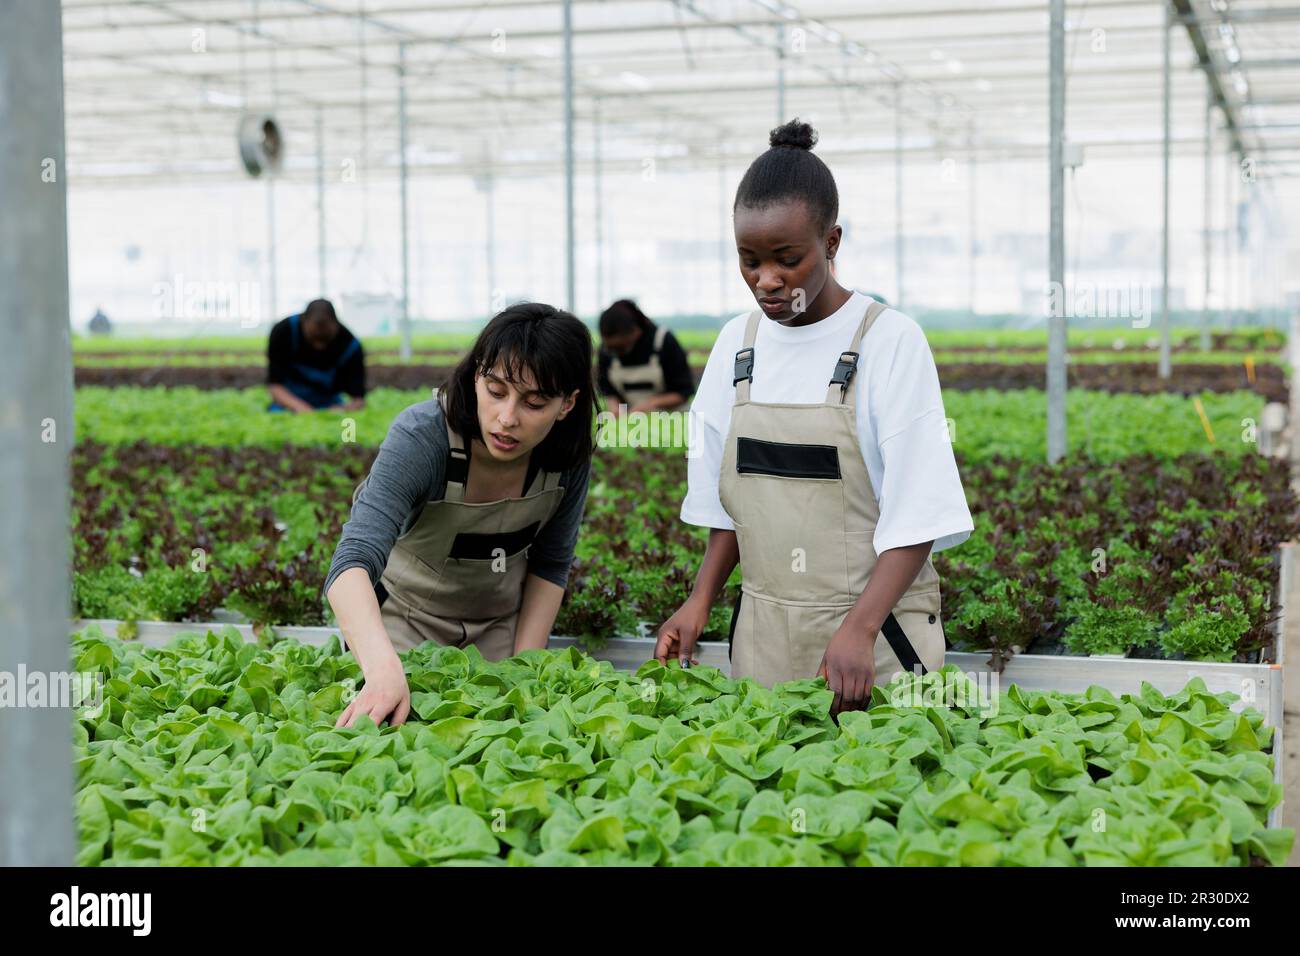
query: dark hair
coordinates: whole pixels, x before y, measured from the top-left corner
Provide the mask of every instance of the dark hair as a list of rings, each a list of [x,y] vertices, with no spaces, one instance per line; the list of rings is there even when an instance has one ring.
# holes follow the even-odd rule
[[[322,318],[327,318],[334,323],[338,321],[334,307],[330,301],[325,299],[315,299],[308,303],[302,313],[302,318],[306,319],[318,316]]]
[[[479,335],[469,353],[459,362],[444,388],[449,426],[467,441],[480,437],[474,376],[502,365],[506,379],[517,384],[525,371],[531,375],[540,393],[549,399],[579,391],[573,410],[556,424],[538,448],[542,469],[549,471],[567,471],[592,457],[596,393],[593,380],[592,338],[588,327],[573,315],[545,304],[524,302],[511,305],[493,317]]]
[[[653,323],[632,300],[622,299],[615,302],[600,315],[598,326],[601,337],[620,335],[637,329],[648,333],[653,327]]]
[[[817,141],[817,135],[812,126],[796,118],[770,131],[770,148],[751,163],[738,187],[733,209],[741,207],[764,209],[778,203],[794,200],[806,203],[820,232],[826,232],[838,219],[838,192],[833,176],[825,163],[810,151]]]

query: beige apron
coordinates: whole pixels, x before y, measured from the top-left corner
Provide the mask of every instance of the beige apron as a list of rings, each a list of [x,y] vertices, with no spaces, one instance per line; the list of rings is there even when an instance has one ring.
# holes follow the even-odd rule
[[[872,539],[880,514],[855,426],[855,376],[860,342],[885,305],[872,302],[848,349],[838,358],[824,404],[802,405],[751,402],[750,389],[755,367],[754,348],[761,312],[749,315],[742,349],[736,354],[735,399],[720,475],[720,499],[735,523],[743,580],[742,593],[732,620],[732,676],[749,676],[768,686],[784,680],[814,677],[833,634],[866,586],[877,558]],[[899,670],[941,668],[945,650],[938,576],[929,557],[875,640],[875,684],[883,686]]]
[[[645,400],[665,391],[665,377],[660,358],[667,329],[664,325],[656,328],[651,356],[645,365],[624,365],[618,357],[613,357],[607,373],[611,384],[624,398],[630,409]]]
[[[463,500],[470,459],[461,437],[447,426],[450,447],[445,498],[426,502],[416,522],[396,540],[377,589],[386,632],[397,651],[407,650],[426,640],[463,647],[474,644],[486,660],[500,660],[514,654],[515,630],[526,578],[528,551],[534,537],[558,509],[564,493],[558,472],[538,471],[523,497],[483,503],[468,503]]]

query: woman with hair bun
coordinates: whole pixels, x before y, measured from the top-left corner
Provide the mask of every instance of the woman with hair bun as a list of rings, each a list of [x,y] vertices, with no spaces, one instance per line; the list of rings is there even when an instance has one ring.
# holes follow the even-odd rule
[[[655,657],[689,664],[713,603],[738,562],[744,583],[731,623],[732,676],[749,676],[768,686],[780,681],[824,676],[834,694],[833,713],[867,706],[873,684],[885,684],[900,670],[922,672],[942,666],[945,651],[939,584],[930,554],[963,542],[974,529],[951,447],[935,363],[922,329],[907,315],[839,284],[832,269],[842,239],[836,183],[828,167],[811,152],[817,137],[811,126],[796,119],[770,132],[770,148],[751,163],[738,188],[732,212],[740,271],[759,308],[735,317],[720,331],[692,404],[688,491],[680,513],[684,522],[710,528],[708,544],[689,600],[660,628]]]

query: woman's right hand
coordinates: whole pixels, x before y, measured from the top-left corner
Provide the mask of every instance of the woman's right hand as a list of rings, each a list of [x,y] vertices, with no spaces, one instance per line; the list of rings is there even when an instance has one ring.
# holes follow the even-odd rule
[[[697,643],[708,622],[709,607],[692,596],[659,628],[654,658],[666,666],[670,657],[675,657],[684,665],[700,663],[694,656]]]
[[[352,727],[359,716],[368,714],[377,727],[385,718],[389,718],[390,726],[396,727],[405,722],[410,712],[410,690],[401,661],[395,652],[365,675],[365,683],[359,694],[349,703],[336,722],[336,727]]]

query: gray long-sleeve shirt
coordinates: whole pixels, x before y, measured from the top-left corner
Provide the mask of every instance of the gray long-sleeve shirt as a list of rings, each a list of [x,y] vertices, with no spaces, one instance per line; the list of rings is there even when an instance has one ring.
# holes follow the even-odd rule
[[[367,481],[352,508],[350,518],[345,524],[322,592],[326,592],[340,573],[353,567],[365,568],[373,585],[380,579],[396,539],[414,524],[427,501],[444,499],[446,487],[446,467],[450,452],[442,408],[436,398],[407,407],[393,422],[372,466]],[[540,529],[528,554],[528,572],[565,588],[571,566],[588,487],[590,462],[584,461],[561,477],[564,493],[558,510]]]

